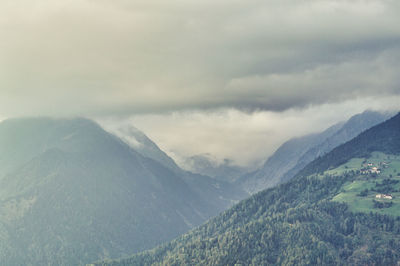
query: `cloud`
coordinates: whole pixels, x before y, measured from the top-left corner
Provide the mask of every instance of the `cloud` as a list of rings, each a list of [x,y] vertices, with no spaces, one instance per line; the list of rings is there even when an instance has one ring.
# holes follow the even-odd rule
[[[398,75],[400,68],[399,60],[400,56],[390,52],[380,55],[372,60],[359,59],[333,64],[322,64],[312,69],[306,69],[302,71],[286,73],[275,73],[263,75],[248,76],[231,80],[227,87],[236,95],[234,99],[242,99],[236,104],[244,103],[250,106],[252,105],[256,108],[278,110],[283,110],[293,107],[301,107],[310,104],[319,104],[344,101],[351,99],[373,96],[379,96],[396,95],[400,93],[400,79]],[[256,96],[256,99],[249,99],[245,103],[246,95],[251,95]]]
[[[58,116],[88,116],[100,120],[110,116],[122,123],[129,122],[143,130],[164,149],[177,157],[202,153],[211,153],[220,159],[229,158],[242,165],[256,164],[263,160],[288,138],[321,129],[371,107],[378,109],[399,105],[400,90],[400,2],[391,0],[267,0],[172,0],[168,1],[160,0],[77,0],[57,1],[1,0],[0,7],[0,118],[37,115]]]
[[[397,1],[383,0],[334,1],[308,0],[303,1],[283,0],[262,1],[258,0],[187,1],[177,0],[167,1],[85,0],[51,1],[5,0],[0,5],[0,32],[2,39],[0,46],[0,117],[23,115],[82,115],[125,114],[199,109],[238,108],[244,110],[262,110],[279,111],[319,104],[340,102],[352,98],[398,95],[400,91],[400,63],[400,5]]]
[[[138,114],[123,118],[119,117],[96,118],[105,128],[132,125],[143,131],[165,151],[178,162],[187,157],[200,154],[211,154],[221,163],[226,159],[232,160],[234,164],[249,167],[256,167],[262,163],[284,142],[293,137],[321,131],[338,122],[344,121],[354,115],[367,109],[378,110],[400,110],[400,96],[394,97],[374,97],[358,100],[350,100],[339,103],[317,105],[304,108],[294,108],[279,112],[265,111],[246,112],[236,109],[225,108],[217,110],[178,111],[160,114]]]

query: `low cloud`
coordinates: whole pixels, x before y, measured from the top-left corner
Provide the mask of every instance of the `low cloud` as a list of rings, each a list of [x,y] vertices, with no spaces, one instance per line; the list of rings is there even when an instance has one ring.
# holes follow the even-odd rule
[[[97,119],[102,125],[115,127],[132,125],[143,131],[165,151],[178,162],[187,157],[200,154],[212,154],[220,163],[225,159],[233,160],[233,164],[249,167],[256,167],[262,163],[284,142],[293,137],[322,131],[336,123],[346,120],[355,114],[362,112],[367,109],[376,110],[400,110],[400,96],[395,97],[381,97],[347,101],[337,104],[323,104],[300,109],[291,109],[281,112],[264,111],[246,112],[236,109],[230,109],[187,111],[183,111],[160,114],[148,114],[134,115],[126,118],[114,117],[102,117]]]

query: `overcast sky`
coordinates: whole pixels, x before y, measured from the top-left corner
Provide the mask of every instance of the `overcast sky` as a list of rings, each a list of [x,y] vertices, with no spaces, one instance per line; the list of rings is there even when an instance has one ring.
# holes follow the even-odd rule
[[[88,116],[98,119],[111,118],[124,123],[133,123],[156,141],[165,151],[185,156],[198,153],[213,153],[219,158],[229,157],[243,165],[269,155],[286,138],[322,129],[366,108],[384,109],[400,107],[400,0],[363,0],[341,1],[329,0],[145,0],[67,0],[61,1],[39,0],[0,0],[0,118],[37,115],[58,116]]]

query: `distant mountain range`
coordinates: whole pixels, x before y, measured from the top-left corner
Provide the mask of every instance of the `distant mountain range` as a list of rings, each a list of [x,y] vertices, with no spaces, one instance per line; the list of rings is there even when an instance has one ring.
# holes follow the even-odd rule
[[[264,164],[259,170],[249,172],[250,168],[237,166],[230,159],[224,159],[222,162],[210,154],[200,154],[191,156],[183,159],[179,165],[184,169],[193,173],[209,176],[219,181],[232,183],[242,188],[246,191],[251,194],[276,185],[291,179],[295,174],[316,158],[330,151],[339,145],[353,138],[365,130],[375,125],[384,121],[395,114],[388,112],[384,113],[373,111],[364,111],[366,112],[351,117],[348,121],[339,123],[334,125],[322,132],[308,135],[291,139],[280,146],[277,150]],[[175,162],[142,132],[132,126],[126,126],[112,131],[133,148],[144,156],[151,158],[161,163],[165,166],[173,170],[180,169]]]
[[[170,157],[163,151],[149,138],[140,130],[131,125],[125,125],[117,128],[107,128],[110,132],[117,136],[134,150],[147,158],[153,159],[179,175],[189,184],[191,184],[193,189],[199,194],[203,196],[203,200],[208,201],[213,206],[217,201],[222,203],[221,208],[224,209],[233,204],[249,196],[249,194],[236,184],[232,184],[227,175],[216,175],[216,173],[223,171],[224,167],[223,165],[215,166],[214,160],[208,157],[198,156],[190,157],[193,158],[198,158],[202,161],[206,161],[201,168],[201,170],[195,172],[193,168],[187,169],[183,169],[179,167],[171,157]],[[236,172],[234,171],[239,169],[239,167],[231,166],[226,163],[227,170],[235,176],[241,175],[244,171]],[[210,166],[209,171],[207,171],[205,164]]]
[[[135,148],[113,135],[103,130],[98,124],[86,119],[66,119],[32,118],[30,119],[10,119],[0,123],[0,260],[2,265],[81,265],[98,259],[123,256],[152,247],[175,237],[198,225],[247,195],[236,187],[205,176],[188,173],[182,170],[150,140],[141,132],[132,130],[132,134],[142,145]]]
[[[365,130],[382,122],[394,115],[394,113],[383,113],[372,111],[366,111],[352,117],[346,122],[339,123],[318,134],[314,134],[292,139],[284,143],[265,163],[260,169],[252,173],[245,174],[235,182],[243,187],[247,192],[252,194],[267,188],[272,187],[289,180],[294,177],[297,173],[309,163],[318,157],[327,153],[336,147],[352,139]]]
[[[400,259],[400,113],[392,118],[367,130],[348,142],[337,147],[308,164],[304,169],[288,182],[258,193],[236,205],[205,224],[169,243],[125,259],[95,263],[95,265],[274,265],[399,265]],[[374,165],[379,166],[379,172],[366,172],[365,169]]]
[[[203,174],[214,178],[218,180],[232,183],[245,174],[248,170],[248,168],[235,165],[231,160],[225,159],[221,162],[220,162],[210,154],[198,154],[184,159],[181,165],[183,168],[194,173]]]
[[[248,168],[235,165],[230,159],[224,159],[221,163],[215,157],[210,154],[201,154],[195,155],[182,159],[178,166],[173,159],[164,152],[150,139],[140,130],[131,125],[126,125],[114,128],[106,128],[116,135],[138,152],[144,156],[155,160],[174,171],[182,171],[182,169],[192,173],[211,177],[219,181],[231,183],[248,171]]]

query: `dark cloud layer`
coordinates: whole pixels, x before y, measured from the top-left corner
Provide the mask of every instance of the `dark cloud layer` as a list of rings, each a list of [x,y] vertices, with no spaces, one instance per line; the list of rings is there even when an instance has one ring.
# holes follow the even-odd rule
[[[77,115],[166,111],[174,110],[230,107],[247,109],[282,110],[316,104],[338,102],[352,98],[400,94],[400,5],[398,1],[372,0],[344,1],[312,0],[298,1],[280,0],[260,1],[256,0],[188,1],[177,0],[167,1],[95,1],[85,0],[51,1],[5,0],[0,5],[0,32],[2,39],[0,46],[0,112],[2,116],[34,114]]]

